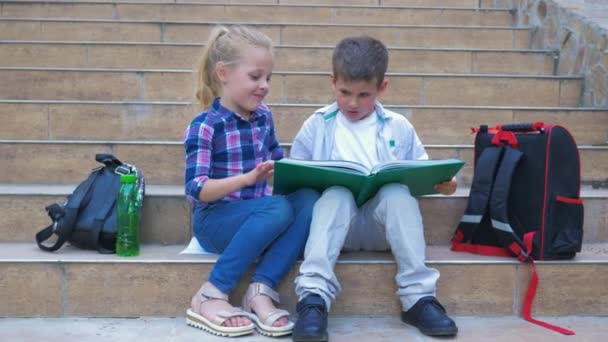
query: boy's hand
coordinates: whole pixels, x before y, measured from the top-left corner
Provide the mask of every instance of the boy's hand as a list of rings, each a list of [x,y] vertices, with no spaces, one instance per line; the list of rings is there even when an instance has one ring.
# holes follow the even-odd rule
[[[246,186],[249,186],[266,179],[270,177],[274,172],[274,160],[269,160],[256,165],[254,169],[245,174],[246,178]]]
[[[449,195],[453,194],[456,190],[457,186],[457,182],[455,177],[448,181],[435,185],[434,189],[438,192],[444,195]]]

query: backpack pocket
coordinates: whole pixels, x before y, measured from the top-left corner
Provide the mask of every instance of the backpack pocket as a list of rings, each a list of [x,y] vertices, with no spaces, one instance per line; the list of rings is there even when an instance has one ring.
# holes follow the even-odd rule
[[[573,257],[576,252],[580,252],[582,244],[584,212],[582,199],[557,196],[554,202],[552,228],[555,234],[551,244],[550,254],[554,254],[558,257],[565,258]]]

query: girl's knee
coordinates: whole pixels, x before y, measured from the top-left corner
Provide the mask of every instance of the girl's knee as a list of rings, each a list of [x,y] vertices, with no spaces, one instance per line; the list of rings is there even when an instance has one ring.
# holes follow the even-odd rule
[[[271,219],[273,224],[268,226],[275,226],[278,228],[284,229],[286,227],[294,220],[294,211],[292,206],[286,198],[282,196],[270,196],[266,197],[265,196],[266,204],[264,208],[268,215]]]
[[[304,188],[297,191],[296,193],[298,197],[307,202],[314,202],[320,198],[321,194],[316,190],[308,188]]]
[[[321,195],[319,192],[313,189],[305,188],[306,189],[301,189],[293,193],[287,197],[296,211],[301,210],[305,210],[309,209],[312,210],[312,208]],[[295,214],[298,215],[297,211]]]

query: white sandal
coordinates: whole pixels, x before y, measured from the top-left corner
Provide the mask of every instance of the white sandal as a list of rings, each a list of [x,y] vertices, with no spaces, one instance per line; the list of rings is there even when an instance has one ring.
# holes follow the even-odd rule
[[[289,311],[278,309],[271,310],[265,319],[263,320],[251,309],[251,300],[258,295],[264,295],[270,298],[276,303],[280,303],[279,296],[277,292],[263,283],[255,282],[250,284],[243,299],[243,309],[248,313],[248,317],[253,321],[258,332],[263,335],[271,337],[276,337],[288,335],[292,333],[294,325],[293,321],[289,321],[285,325],[277,327],[271,325],[283,316],[289,318]]]
[[[186,321],[188,325],[195,327],[219,336],[230,337],[240,336],[250,334],[255,331],[255,325],[252,323],[246,326],[230,327],[221,325],[227,320],[234,317],[250,317],[248,313],[239,308],[235,308],[231,310],[222,310],[216,313],[214,319],[208,319],[200,314],[201,304],[209,300],[216,299],[228,301],[228,296],[217,289],[212,289],[204,287],[195,295],[192,301],[191,308],[187,309]],[[197,307],[199,313],[195,312],[193,307]],[[197,296],[201,296],[200,303],[198,300]]]

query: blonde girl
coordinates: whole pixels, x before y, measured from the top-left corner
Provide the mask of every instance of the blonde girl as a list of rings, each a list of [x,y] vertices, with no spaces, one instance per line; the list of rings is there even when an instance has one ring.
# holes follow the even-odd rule
[[[203,110],[188,126],[184,139],[186,156],[185,187],[187,197],[193,204],[192,221],[194,236],[206,251],[220,254],[208,278],[192,298],[187,314],[187,324],[221,336],[238,336],[251,333],[256,329],[266,336],[281,336],[291,333],[294,324],[288,320],[289,312],[275,308],[274,302],[280,302],[276,288],[301,254],[308,235],[313,206],[319,196],[317,192],[306,189],[284,196],[273,196],[267,181],[273,172],[274,161],[282,158],[284,153],[276,137],[271,111],[262,101],[269,92],[273,65],[272,41],[263,33],[244,26],[220,26],[212,31],[202,55],[198,73],[197,97]],[[243,309],[233,307],[228,300],[231,292],[257,258],[248,289],[242,301]]]

